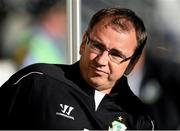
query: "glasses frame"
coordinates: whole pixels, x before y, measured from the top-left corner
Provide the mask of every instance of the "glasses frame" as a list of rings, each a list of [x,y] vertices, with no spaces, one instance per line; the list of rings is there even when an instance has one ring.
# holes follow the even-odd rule
[[[86,43],[90,49],[91,47],[91,49],[95,51],[92,53],[95,53],[99,55],[103,53],[105,51],[109,52],[108,53],[108,55],[111,61],[117,64],[120,64],[129,60],[132,59],[133,55],[129,57],[125,58],[121,58],[123,59],[120,61],[113,59],[113,58],[110,53],[112,51],[105,48],[102,50],[99,49],[94,46],[94,48],[93,48],[90,46],[92,41],[94,40],[90,39],[89,35],[85,35],[87,36],[86,39]]]

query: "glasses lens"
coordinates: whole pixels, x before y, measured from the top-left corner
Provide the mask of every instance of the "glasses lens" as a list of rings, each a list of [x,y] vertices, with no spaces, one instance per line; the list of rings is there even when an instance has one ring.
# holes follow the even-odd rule
[[[111,60],[112,61],[116,63],[120,63],[123,59],[122,57],[109,54],[109,56]]]
[[[101,54],[104,50],[104,48],[98,43],[94,41],[90,40],[89,45],[90,49],[95,53],[97,54]]]

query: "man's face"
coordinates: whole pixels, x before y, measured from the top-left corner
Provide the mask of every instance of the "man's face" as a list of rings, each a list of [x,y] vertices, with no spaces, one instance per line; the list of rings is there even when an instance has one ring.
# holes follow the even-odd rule
[[[103,92],[108,93],[109,93],[112,88],[115,84],[118,79],[122,76],[130,61],[130,60],[124,62],[119,64],[114,62],[109,58],[108,51],[105,51],[100,54],[94,53],[89,45],[88,46],[86,42],[87,38],[87,34],[83,37],[83,41],[81,45],[80,52],[81,55],[80,66],[83,77],[88,83],[96,89]],[[125,56],[126,58],[132,56],[137,46],[136,34],[134,28],[130,31],[126,32],[124,31],[118,32],[111,27],[113,26],[108,26],[103,23],[104,22],[99,22],[99,23],[95,25],[93,29],[89,35],[89,39],[99,44],[104,48],[108,50],[115,50]]]

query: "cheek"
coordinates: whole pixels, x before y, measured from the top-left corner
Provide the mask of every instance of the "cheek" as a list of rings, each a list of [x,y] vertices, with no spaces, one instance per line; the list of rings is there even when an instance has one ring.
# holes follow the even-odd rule
[[[82,60],[84,67],[85,65],[86,70],[88,68],[92,60],[94,59],[94,55],[93,54],[88,52],[89,51],[84,48],[85,50],[84,49],[81,53],[81,62]]]
[[[126,69],[128,64],[124,64],[126,63],[115,66],[110,66],[111,68],[110,67],[111,73],[111,79],[116,80],[117,80],[122,77],[122,76],[124,73]]]
[[[85,62],[86,60],[87,64],[88,62],[93,60],[93,58],[94,60],[97,55],[92,53],[91,54],[87,48],[87,50],[85,49],[82,54],[81,54]]]

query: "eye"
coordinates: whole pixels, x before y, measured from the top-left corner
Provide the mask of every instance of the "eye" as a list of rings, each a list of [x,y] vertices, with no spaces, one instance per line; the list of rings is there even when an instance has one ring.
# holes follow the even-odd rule
[[[91,43],[93,47],[97,49],[97,50],[104,51],[105,49],[100,43],[93,41]]]
[[[111,51],[110,54],[113,58],[124,59],[124,56],[122,55],[120,55],[122,54],[117,51]]]

